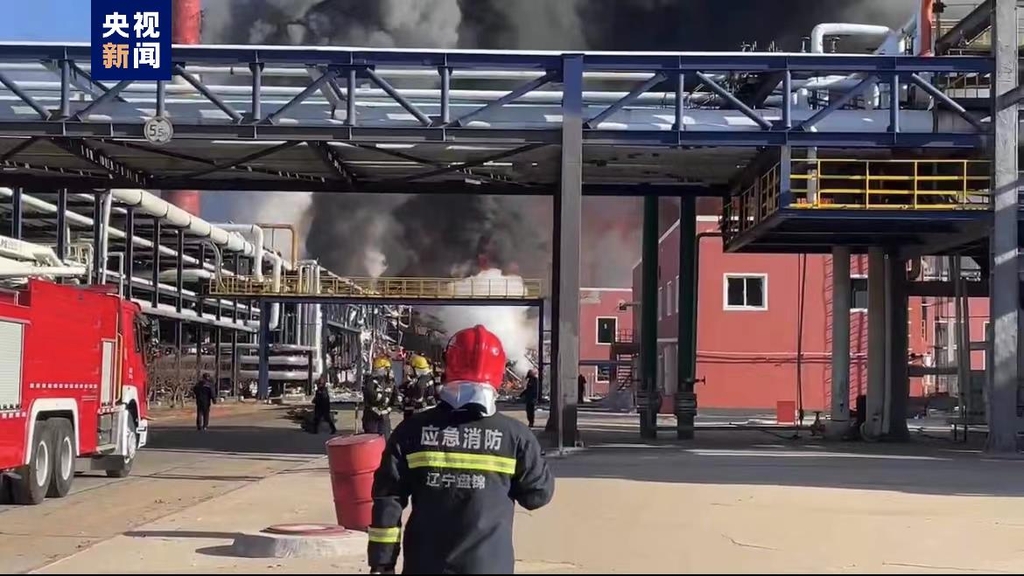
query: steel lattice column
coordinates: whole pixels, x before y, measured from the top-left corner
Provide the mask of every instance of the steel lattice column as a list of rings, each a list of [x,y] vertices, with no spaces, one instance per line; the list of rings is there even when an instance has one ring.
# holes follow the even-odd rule
[[[1020,422],[1019,381],[1020,370],[1019,331],[1020,284],[1018,250],[1019,203],[1018,166],[1018,103],[1005,97],[1018,86],[1018,37],[1016,0],[994,0],[992,45],[995,62],[993,101],[994,144],[993,161],[994,224],[990,244],[992,253],[990,319],[993,332],[993,360],[988,385],[988,412],[989,432],[987,450],[991,452],[1016,452]]]
[[[551,326],[558,334],[558,345],[552,382],[552,399],[557,394],[559,446],[574,446],[578,440],[577,417],[577,381],[579,374],[579,312],[581,283],[580,270],[580,254],[582,215],[583,146],[582,125],[583,55],[575,54],[563,57],[563,110],[561,164],[561,181],[557,214],[559,232],[558,255],[558,306],[557,325]],[[553,405],[552,416],[556,412]]]

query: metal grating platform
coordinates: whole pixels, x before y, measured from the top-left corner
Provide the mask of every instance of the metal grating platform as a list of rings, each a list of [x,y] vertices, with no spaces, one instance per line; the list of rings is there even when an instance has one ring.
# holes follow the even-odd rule
[[[726,249],[735,252],[829,252],[833,246],[847,246],[856,252],[881,244],[929,254],[960,249],[985,237],[991,217],[990,168],[988,161],[960,159],[906,160],[900,159],[866,160],[838,158],[810,159],[804,158],[776,164],[758,177],[724,207],[722,221]]]

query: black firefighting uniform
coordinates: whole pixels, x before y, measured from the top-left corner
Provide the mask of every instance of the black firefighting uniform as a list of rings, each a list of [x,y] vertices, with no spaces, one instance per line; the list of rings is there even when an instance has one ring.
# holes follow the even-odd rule
[[[412,380],[407,381],[402,390],[402,399],[404,419],[407,419],[416,413],[427,409],[435,405],[435,389],[433,380],[430,375],[415,376]]]
[[[391,435],[390,414],[394,406],[398,404],[397,390],[392,382],[388,379],[376,376],[368,376],[364,379],[363,390],[364,405],[362,419],[363,433],[383,435],[386,441]]]
[[[369,530],[368,558],[371,570],[385,571],[394,568],[402,547],[405,574],[512,574],[514,569],[513,520],[515,502],[530,511],[550,503],[554,492],[554,482],[535,436],[521,423],[499,413],[485,418],[475,407],[457,410],[443,402],[434,409],[421,412],[398,425],[388,443],[374,478],[372,524]],[[401,534],[402,514],[411,497],[413,506],[402,540]]]

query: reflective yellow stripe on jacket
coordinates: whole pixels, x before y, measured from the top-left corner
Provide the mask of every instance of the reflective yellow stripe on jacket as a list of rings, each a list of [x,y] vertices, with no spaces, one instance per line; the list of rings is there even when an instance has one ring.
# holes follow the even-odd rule
[[[368,530],[368,538],[370,542],[385,544],[397,544],[400,539],[400,529],[396,527],[392,528],[380,528],[370,527]]]
[[[407,458],[409,468],[432,468],[469,470],[481,472],[491,472],[511,475],[515,473],[516,467],[516,462],[515,458],[490,455],[449,452],[426,451],[409,454]]]

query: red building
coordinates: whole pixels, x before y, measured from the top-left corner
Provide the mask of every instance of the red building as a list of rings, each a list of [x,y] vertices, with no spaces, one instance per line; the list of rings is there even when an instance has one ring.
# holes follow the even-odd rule
[[[703,408],[773,409],[780,400],[798,401],[799,394],[806,410],[829,409],[831,388],[831,256],[819,255],[725,254],[720,237],[704,237],[699,244],[698,342],[697,389],[698,405]],[[659,388],[670,395],[676,388],[679,278],[678,271],[679,226],[677,221],[659,240],[658,337],[657,379]],[[867,258],[854,256],[851,263],[852,302],[851,335],[851,399],[866,391],[867,359]],[[933,327],[929,326],[920,297],[910,299],[910,352],[915,358],[934,351],[930,345]],[[697,233],[717,231],[717,216],[699,216]],[[640,294],[640,262],[633,269],[633,294]],[[922,395],[922,379],[911,379],[911,396]]]
[[[580,349],[579,353],[581,364],[580,373],[586,377],[588,396],[605,396],[609,390],[609,370],[586,364],[594,362],[607,362],[610,358],[612,344],[615,340],[617,334],[630,333],[633,327],[632,308],[627,306],[620,310],[620,304],[632,302],[632,288],[582,288],[580,294]]]

